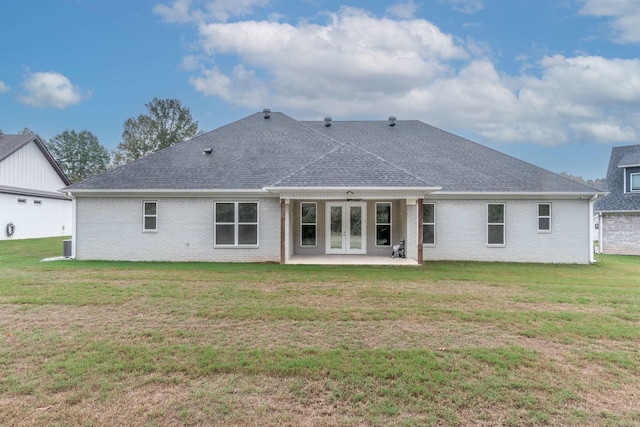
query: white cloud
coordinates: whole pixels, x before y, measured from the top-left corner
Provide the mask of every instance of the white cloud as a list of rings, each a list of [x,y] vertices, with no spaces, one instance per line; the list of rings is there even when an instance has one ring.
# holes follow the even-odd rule
[[[440,3],[449,4],[453,10],[466,14],[472,14],[477,12],[485,8],[485,3],[481,0],[439,0]]]
[[[533,142],[546,145],[558,145],[573,142],[636,142],[640,137],[640,119],[637,110],[640,100],[640,60],[610,59],[599,56],[547,56],[532,62],[518,74],[510,75],[500,72],[493,63],[491,47],[485,43],[455,38],[424,19],[397,19],[377,17],[361,9],[346,7],[328,15],[325,23],[299,22],[295,24],[270,21],[202,22],[198,23],[200,52],[185,57],[183,67],[193,72],[190,82],[195,89],[205,95],[218,97],[230,103],[258,110],[264,107],[280,110],[299,118],[320,118],[328,114],[336,119],[396,117],[421,120],[446,129],[462,129],[490,142]]]
[[[227,22],[230,18],[237,17],[242,17],[253,14],[255,7],[263,7],[269,4],[269,0],[217,0],[204,3],[202,8],[192,8],[192,0],[175,0],[171,6],[163,4],[158,4],[154,6],[154,12],[162,16],[167,23],[175,23],[202,22],[208,19],[220,22]]]
[[[9,91],[10,90],[9,86],[8,86],[2,81],[0,81],[0,93],[5,93]]]
[[[407,0],[409,1],[400,2],[390,6],[386,8],[386,12],[391,15],[403,19],[410,19],[414,18],[415,14],[419,9],[419,6],[411,0]]]
[[[193,21],[194,18],[190,10],[191,0],[176,0],[171,7],[164,4],[157,4],[153,7],[154,12],[162,16],[167,23],[185,23]]]
[[[637,140],[640,136],[638,129],[621,123],[617,118],[611,117],[602,121],[594,122],[579,122],[570,125],[578,136],[583,135],[586,139],[601,143],[612,143],[632,141]]]
[[[83,94],[80,88],[73,85],[67,77],[59,73],[51,72],[36,72],[28,74],[22,84],[24,91],[21,101],[27,105],[35,107],[49,107],[61,109],[80,103],[83,98],[89,98],[90,94]]]
[[[254,12],[254,7],[265,7],[269,2],[269,0],[217,0],[210,3],[207,7],[209,14],[215,19],[222,22],[226,22],[230,17],[241,17],[250,15]]]
[[[620,43],[640,43],[640,11],[640,0],[585,0],[580,12],[583,15],[606,17],[611,19],[610,25],[613,31],[613,38]]]

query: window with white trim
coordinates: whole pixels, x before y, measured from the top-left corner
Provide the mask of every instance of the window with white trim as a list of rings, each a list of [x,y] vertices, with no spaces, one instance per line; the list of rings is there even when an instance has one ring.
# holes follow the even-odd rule
[[[551,232],[551,203],[538,203],[538,232]]]
[[[300,204],[301,226],[301,246],[317,246],[317,204],[314,202],[303,202]]]
[[[489,203],[487,213],[487,222],[488,226],[487,233],[487,245],[499,245],[503,246],[505,243],[505,203]]]
[[[143,201],[143,231],[157,231],[157,201]]]
[[[214,246],[258,246],[258,202],[216,202],[214,210]]]
[[[430,245],[435,245],[435,203],[424,203],[422,212],[423,244]]]
[[[392,231],[392,206],[390,202],[380,202],[376,204],[376,246],[386,246],[390,247],[392,242],[391,229]]]
[[[633,191],[640,191],[640,173],[631,173],[630,176],[630,190]]]

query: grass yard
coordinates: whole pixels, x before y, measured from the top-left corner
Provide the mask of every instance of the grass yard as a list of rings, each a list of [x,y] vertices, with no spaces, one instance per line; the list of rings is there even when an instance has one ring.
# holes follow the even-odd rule
[[[69,426],[84,425],[169,426],[176,425],[351,426],[498,425],[640,426],[640,257],[598,256],[594,266],[443,262],[427,263],[422,267],[284,266],[271,264],[141,263],[64,261],[38,262],[43,258],[61,254],[61,238],[0,242],[0,425],[16,426],[47,425]]]

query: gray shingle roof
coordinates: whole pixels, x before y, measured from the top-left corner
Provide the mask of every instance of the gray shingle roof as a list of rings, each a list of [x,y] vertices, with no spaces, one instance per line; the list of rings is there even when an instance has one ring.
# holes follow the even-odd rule
[[[32,141],[36,136],[31,134],[27,135],[18,135],[0,134],[0,161],[5,159],[28,143]]]
[[[630,152],[624,155],[617,165],[618,167],[622,167],[639,166],[640,164],[640,151],[636,152]]]
[[[630,145],[632,146],[613,147],[607,172],[606,181],[607,190],[609,194],[596,201],[594,205],[594,210],[599,211],[640,211],[640,193],[624,193],[624,167],[619,166],[631,166],[638,165],[635,159],[640,159],[640,145]]]
[[[262,113],[257,113],[113,170],[73,185],[68,189],[97,190],[137,189],[172,190],[260,189],[272,187],[442,187],[442,191],[461,192],[521,192],[598,193],[596,189],[579,184],[558,175],[418,121],[397,121],[393,128],[385,121],[335,121],[327,128],[323,121],[297,121],[281,113],[272,113],[270,119],[264,119]],[[212,155],[202,154],[206,148],[212,148]]]

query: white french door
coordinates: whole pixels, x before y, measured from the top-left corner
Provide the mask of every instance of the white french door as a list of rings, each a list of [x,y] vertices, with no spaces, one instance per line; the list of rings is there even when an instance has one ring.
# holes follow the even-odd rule
[[[326,254],[366,254],[366,202],[328,202],[326,205]]]

